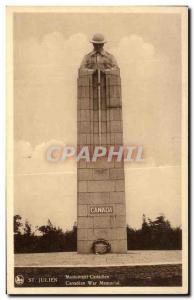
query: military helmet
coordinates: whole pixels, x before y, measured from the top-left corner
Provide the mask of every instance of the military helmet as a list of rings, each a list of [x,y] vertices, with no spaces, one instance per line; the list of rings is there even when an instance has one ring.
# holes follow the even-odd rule
[[[90,40],[91,43],[96,44],[103,44],[107,42],[104,37],[101,33],[96,33],[95,35],[94,33],[92,40]]]

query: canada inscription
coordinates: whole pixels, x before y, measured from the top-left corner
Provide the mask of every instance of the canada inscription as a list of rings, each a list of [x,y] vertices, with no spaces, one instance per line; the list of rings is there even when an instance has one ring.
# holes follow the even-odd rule
[[[89,211],[91,215],[100,215],[113,214],[113,206],[90,206],[90,210]]]

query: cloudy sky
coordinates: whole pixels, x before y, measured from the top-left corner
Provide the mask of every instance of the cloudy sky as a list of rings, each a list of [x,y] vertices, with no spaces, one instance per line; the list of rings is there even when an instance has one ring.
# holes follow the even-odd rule
[[[76,107],[77,103],[76,88],[77,70],[84,55],[91,50],[91,45],[88,41],[95,32],[102,32],[107,38],[106,50],[114,54],[121,70],[123,111],[124,143],[130,145],[143,145],[145,159],[144,163],[126,163],[125,168],[125,176],[127,211],[127,223],[136,228],[140,227],[143,213],[152,218],[162,212],[175,225],[181,225],[180,171],[181,111],[181,92],[180,88],[181,72],[180,16],[176,14],[114,14],[108,13],[104,14],[40,13],[16,13],[14,20],[14,97],[15,179],[15,212],[20,214],[34,225],[40,225],[46,222],[49,217],[55,224],[65,228],[70,228],[76,219],[76,165],[74,161],[53,164],[46,161],[45,156],[46,149],[52,144],[71,145],[76,145]]]

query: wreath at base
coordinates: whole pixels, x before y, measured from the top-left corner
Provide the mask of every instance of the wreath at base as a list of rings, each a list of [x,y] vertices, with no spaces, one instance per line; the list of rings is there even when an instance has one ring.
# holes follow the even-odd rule
[[[110,243],[106,240],[102,239],[97,239],[99,240],[94,241],[92,247],[93,253],[98,254],[105,254],[110,252],[111,251],[111,247]]]

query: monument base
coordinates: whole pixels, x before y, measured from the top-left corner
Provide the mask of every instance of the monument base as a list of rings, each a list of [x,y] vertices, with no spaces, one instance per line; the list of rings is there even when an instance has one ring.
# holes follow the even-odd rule
[[[115,253],[126,254],[127,252],[127,240],[123,240],[115,241],[107,240],[111,246],[111,253]],[[81,241],[79,240],[77,252],[80,254],[84,254],[93,253],[92,249],[93,247],[93,241]]]
[[[130,251],[126,254],[87,255],[87,254],[82,255],[75,252],[41,253],[15,254],[15,276],[23,274],[24,278],[24,285],[15,287],[39,287],[43,286],[48,287],[72,287],[79,286],[83,283],[81,286],[136,286],[182,286],[182,264],[181,251],[167,250],[156,251],[145,250],[147,251],[140,250],[138,251]],[[49,281],[48,275],[56,280]],[[46,277],[48,280],[39,280]],[[29,279],[34,278],[34,280]]]

